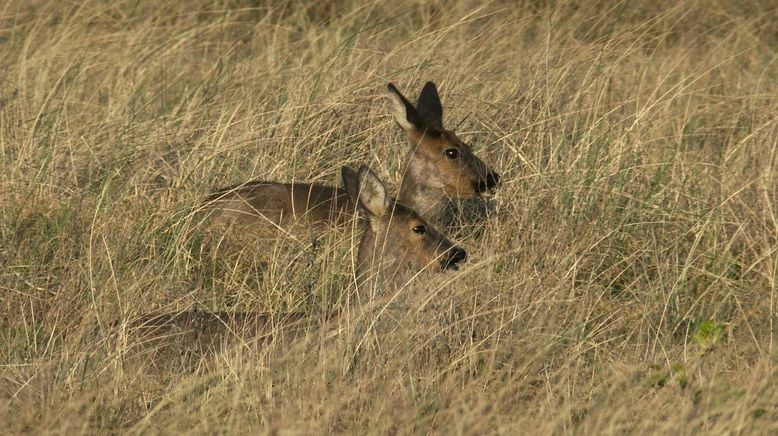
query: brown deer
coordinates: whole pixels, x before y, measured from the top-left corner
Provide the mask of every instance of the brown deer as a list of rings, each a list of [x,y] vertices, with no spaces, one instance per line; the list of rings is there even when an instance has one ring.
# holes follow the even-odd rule
[[[445,222],[446,209],[451,199],[485,198],[491,195],[499,183],[500,176],[490,169],[453,132],[443,128],[441,103],[434,83],[429,82],[423,87],[416,108],[391,83],[387,86],[391,110],[397,122],[407,133],[412,145],[407,155],[404,175],[399,187],[398,202],[416,211],[429,222],[439,227]],[[258,224],[265,227],[287,228],[289,224],[305,219],[318,227],[330,224],[339,224],[349,219],[354,209],[344,189],[325,185],[301,183],[287,184],[259,181],[252,181],[219,190],[208,197],[206,203],[214,209],[211,216],[214,223],[253,227]]]
[[[235,207],[223,206],[221,213],[234,213],[231,223],[240,226],[239,232],[263,234],[276,228],[285,228],[307,216],[315,223],[342,222],[360,212],[365,222],[358,253],[357,273],[358,281],[368,281],[372,270],[391,276],[409,267],[416,270],[427,269],[438,271],[455,267],[466,258],[466,253],[441,234],[418,213],[413,209],[390,197],[384,184],[370,169],[363,165],[358,174],[347,165],[342,168],[343,189],[312,184],[290,184],[267,182],[257,182],[252,184],[250,201],[252,212],[238,213],[243,200],[232,196],[227,201],[236,203]]]
[[[382,182],[373,172],[363,165],[358,174],[348,167],[342,167],[342,176],[345,189],[350,200],[358,209],[364,217],[363,233],[359,244],[357,268],[357,282],[363,289],[366,283],[373,283],[377,280],[396,283],[403,271],[417,271],[424,269],[439,271],[458,268],[458,264],[466,259],[466,252],[455,245],[439,232],[414,210],[391,198]]]
[[[362,166],[358,173],[348,167],[342,167],[343,190],[361,217],[362,234],[359,244],[356,266],[357,296],[369,291],[369,296],[403,284],[406,273],[415,273],[421,270],[439,272],[458,269],[458,264],[466,259],[467,254],[441,234],[414,210],[392,199],[382,181],[366,166]],[[189,349],[192,344],[199,353],[213,348],[227,333],[241,332],[256,339],[265,340],[282,333],[292,335],[302,331],[314,321],[301,312],[278,315],[247,312],[209,312],[189,310],[176,313],[165,313],[148,315],[132,323],[133,334],[148,338],[146,345],[156,347],[161,340],[176,340]],[[286,185],[279,184],[275,185],[267,184],[282,192]],[[271,199],[263,199],[270,205]]]
[[[392,112],[399,126],[405,130],[412,146],[407,155],[404,173],[399,189],[398,200],[409,205],[430,221],[439,226],[450,220],[445,216],[452,199],[488,198],[493,194],[500,181],[499,175],[484,164],[473,152],[470,146],[457,137],[455,133],[443,127],[443,112],[437,88],[433,82],[427,82],[422,89],[415,107],[401,94],[393,84],[388,84],[388,95]]]

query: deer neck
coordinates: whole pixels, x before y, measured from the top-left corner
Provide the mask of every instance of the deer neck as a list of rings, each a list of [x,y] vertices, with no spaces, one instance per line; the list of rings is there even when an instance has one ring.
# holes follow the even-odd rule
[[[409,163],[406,168],[399,188],[398,197],[399,202],[414,209],[426,220],[434,225],[439,225],[450,201],[444,189],[444,185],[434,176],[435,169],[430,166],[415,163],[412,154],[408,158]]]
[[[385,294],[388,290],[393,289],[402,278],[403,265],[401,259],[394,259],[392,255],[386,254],[384,248],[385,242],[383,236],[379,237],[379,233],[372,229],[369,223],[365,224],[359,247],[356,273],[358,292],[358,298],[364,303],[381,294]]]

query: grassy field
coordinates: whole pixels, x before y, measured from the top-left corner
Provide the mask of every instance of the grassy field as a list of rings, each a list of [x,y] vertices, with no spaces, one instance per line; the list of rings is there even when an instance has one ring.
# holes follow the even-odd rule
[[[776,434],[778,424],[778,9],[772,1],[435,1],[198,1],[9,1],[0,10],[0,433],[245,433],[637,433]],[[396,187],[408,142],[389,114],[383,92],[390,81],[413,99],[428,79],[439,84],[447,123],[504,177],[491,216],[455,234],[471,258],[462,270],[439,275],[423,274],[392,297],[392,310],[366,312],[353,302],[353,232],[340,230],[289,241],[223,245],[203,233],[193,210],[211,190],[253,178],[338,183],[340,166],[366,164]],[[187,354],[185,343],[150,352],[126,327],[147,312],[190,308],[224,311],[308,312],[312,321],[303,338],[260,345],[238,332],[210,355]],[[323,327],[314,320],[334,307],[347,315]]]

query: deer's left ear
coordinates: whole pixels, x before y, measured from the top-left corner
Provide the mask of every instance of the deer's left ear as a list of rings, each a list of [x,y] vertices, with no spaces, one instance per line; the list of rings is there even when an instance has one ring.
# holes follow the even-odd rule
[[[439,129],[443,129],[442,119],[443,115],[442,107],[436,85],[430,81],[425,84],[420,93],[416,108],[420,116],[433,126]]]

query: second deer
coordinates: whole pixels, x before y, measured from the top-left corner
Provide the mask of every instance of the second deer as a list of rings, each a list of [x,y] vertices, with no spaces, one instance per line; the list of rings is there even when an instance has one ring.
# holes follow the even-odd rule
[[[378,293],[403,285],[406,273],[416,273],[423,269],[438,272],[456,269],[467,256],[465,251],[448,240],[414,210],[392,199],[382,181],[365,165],[357,172],[347,166],[341,169],[345,194],[361,216],[362,235],[359,242],[356,266],[357,298],[361,298],[360,294],[369,293],[360,304],[368,302]],[[163,341],[171,341],[198,354],[204,354],[217,348],[220,341],[237,333],[257,339],[268,340],[280,334],[293,336],[306,330],[314,322],[303,312],[275,315],[267,313],[245,312],[210,312],[194,310],[146,315],[130,323],[133,335],[142,337],[146,346],[152,349],[164,349]],[[330,318],[332,313],[324,316]]]

